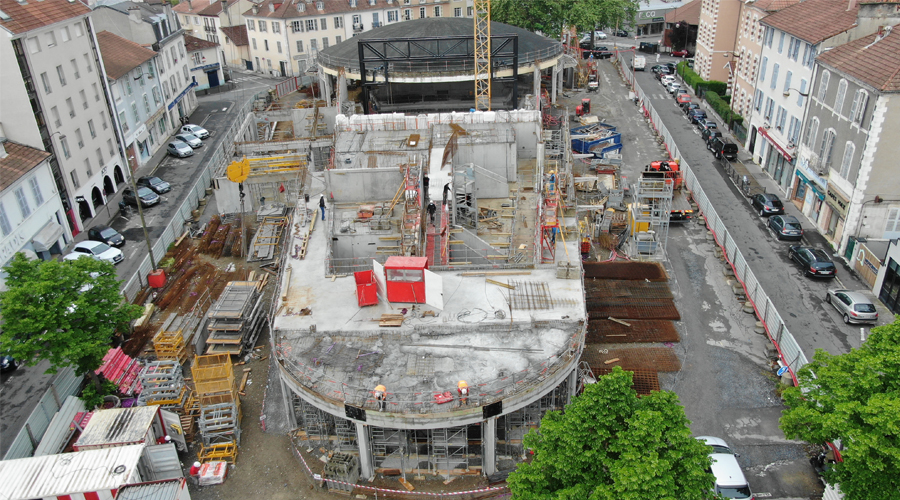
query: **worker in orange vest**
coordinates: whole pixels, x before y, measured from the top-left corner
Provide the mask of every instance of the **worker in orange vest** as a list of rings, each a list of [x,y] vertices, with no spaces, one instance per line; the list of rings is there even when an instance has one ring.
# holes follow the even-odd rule
[[[468,397],[469,391],[468,386],[466,382],[462,380],[458,381],[458,386],[457,390],[459,395],[460,400],[460,404],[468,405]]]
[[[385,407],[386,391],[386,387],[383,385],[378,385],[375,389],[375,397],[378,403],[379,411],[384,411]]]

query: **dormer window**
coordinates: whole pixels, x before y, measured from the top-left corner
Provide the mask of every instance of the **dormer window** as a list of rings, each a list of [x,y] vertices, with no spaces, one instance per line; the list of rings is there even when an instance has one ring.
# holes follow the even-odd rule
[[[357,6],[357,0],[350,0],[350,7],[352,8],[356,8]]]
[[[316,6],[317,10],[324,10],[324,2],[320,0],[316,2]]]

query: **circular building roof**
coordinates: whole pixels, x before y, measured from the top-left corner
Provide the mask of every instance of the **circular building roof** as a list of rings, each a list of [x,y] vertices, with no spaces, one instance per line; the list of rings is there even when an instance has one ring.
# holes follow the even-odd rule
[[[384,58],[391,59],[387,62],[391,80],[407,80],[413,76],[421,83],[433,78],[464,77],[470,80],[474,79],[474,21],[470,18],[426,18],[391,24],[365,32],[337,45],[319,51],[317,62],[327,74],[338,74],[342,68],[349,78],[359,78],[359,46],[363,45],[367,74],[373,71],[383,75]],[[508,38],[496,38],[506,35],[517,35],[518,73],[532,73],[536,61],[539,68],[551,67],[563,53],[563,46],[559,42],[517,27],[492,21],[491,26],[493,45],[492,65],[496,76],[511,76],[514,48],[512,40]]]

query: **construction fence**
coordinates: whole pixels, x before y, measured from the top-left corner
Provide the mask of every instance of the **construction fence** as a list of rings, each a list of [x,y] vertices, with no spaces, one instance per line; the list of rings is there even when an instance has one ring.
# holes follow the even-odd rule
[[[177,240],[185,231],[185,226],[192,218],[191,211],[199,206],[200,199],[206,197],[205,190],[211,183],[213,178],[222,176],[227,165],[231,163],[234,156],[235,146],[235,140],[243,136],[242,130],[248,122],[242,118],[232,125],[228,130],[223,132],[225,138],[212,157],[201,171],[195,183],[188,193],[184,195],[183,201],[165,229],[152,247],[152,255],[156,264],[163,258],[169,246]],[[143,287],[147,286],[147,277],[152,270],[151,256],[147,255],[142,261],[137,271],[125,284],[122,291],[127,300],[132,301],[137,297]],[[249,113],[256,99],[262,97],[260,92],[245,103],[238,113],[238,117],[243,117]]]
[[[808,360],[792,334],[788,329],[782,317],[752,271],[725,222],[721,219],[704,191],[699,179],[681,154],[672,136],[660,118],[659,114],[652,105],[649,97],[634,79],[634,75],[627,64],[620,64],[619,70],[625,81],[631,85],[643,112],[659,135],[662,142],[671,157],[681,159],[681,168],[684,174],[685,184],[690,191],[716,241],[741,284],[758,317],[763,324],[769,338],[777,348],[781,360],[789,369],[796,385],[796,373],[802,367],[807,364]]]
[[[47,431],[52,420],[68,396],[74,396],[80,391],[83,378],[75,373],[71,367],[61,369],[32,412],[19,432],[13,440],[2,460],[7,460],[31,457]],[[5,440],[11,436],[4,436]]]

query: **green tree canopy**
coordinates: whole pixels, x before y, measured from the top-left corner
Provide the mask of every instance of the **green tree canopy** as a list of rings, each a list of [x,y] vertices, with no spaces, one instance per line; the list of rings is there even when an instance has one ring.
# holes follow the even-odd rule
[[[615,27],[633,23],[637,13],[639,0],[491,0],[491,20],[520,27],[532,31],[539,31],[556,39],[566,26],[573,26],[580,31],[593,31],[594,27]]]
[[[674,393],[662,390],[640,398],[632,387],[632,374],[618,367],[610,374],[599,378],[598,383],[590,385],[565,408],[565,412],[548,412],[542,421],[539,432],[531,431],[525,438],[525,446],[535,452],[532,462],[521,463],[509,479],[510,488],[516,500],[642,500],[651,499],[688,500],[713,498],[712,488],[714,478],[710,471],[709,447],[693,438],[685,414]]]
[[[891,324],[872,328],[868,339],[860,347],[842,355],[832,355],[823,350],[817,350],[811,362],[797,372],[799,386],[785,389],[783,396],[789,408],[783,412],[780,425],[786,436],[791,439],[800,439],[813,443],[833,442],[840,439],[844,448],[842,452],[843,462],[835,464],[825,475],[829,482],[838,483],[847,500],[896,498],[900,493],[900,364],[900,316]]]
[[[130,321],[140,316],[142,308],[124,302],[119,292],[119,282],[112,264],[89,258],[82,258],[71,261],[30,261],[19,252],[5,269],[7,290],[0,295],[0,309],[3,319],[0,349],[7,351],[16,359],[32,366],[45,358],[51,363],[50,373],[70,365],[80,373],[92,373],[100,365],[116,332],[124,332]]]

